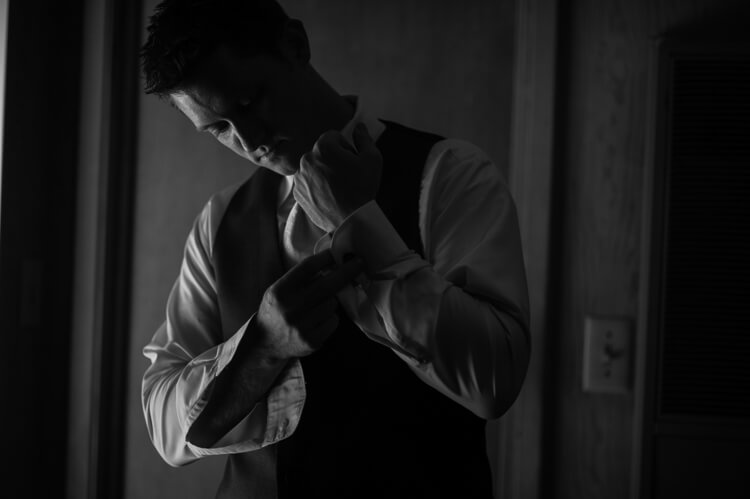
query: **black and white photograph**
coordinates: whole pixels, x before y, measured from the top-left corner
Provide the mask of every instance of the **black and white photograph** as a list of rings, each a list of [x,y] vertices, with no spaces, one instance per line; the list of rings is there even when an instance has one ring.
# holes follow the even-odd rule
[[[0,333],[3,339],[1,428],[5,435],[0,497],[13,499],[745,499],[750,495],[750,6],[742,0],[0,0]]]

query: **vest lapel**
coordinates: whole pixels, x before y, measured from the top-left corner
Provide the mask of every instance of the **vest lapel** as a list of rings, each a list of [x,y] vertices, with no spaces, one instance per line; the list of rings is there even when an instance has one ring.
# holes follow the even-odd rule
[[[213,257],[219,294],[218,298],[224,339],[229,338],[244,324],[257,309],[267,288],[283,274],[280,252],[276,216],[276,200],[281,176],[260,167],[257,172],[239,189],[232,199],[223,218],[214,243]]]

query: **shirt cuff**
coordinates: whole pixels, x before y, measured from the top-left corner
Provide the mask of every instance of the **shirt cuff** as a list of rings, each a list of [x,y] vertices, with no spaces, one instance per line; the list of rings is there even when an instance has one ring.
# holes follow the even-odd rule
[[[284,368],[270,389],[266,397],[258,402],[248,415],[211,447],[205,448],[186,442],[189,449],[197,456],[231,454],[252,451],[286,438],[294,432],[298,424],[306,396],[301,365],[296,359]],[[214,359],[214,366],[202,382],[204,386],[198,399],[192,404],[185,422],[185,432],[192,425],[205,406],[211,393],[213,381],[226,367],[233,358],[240,341],[255,317],[255,315],[238,331],[217,349]]]
[[[363,259],[367,276],[371,280],[394,279],[422,267],[421,259],[415,258],[415,253],[409,249],[389,221],[376,202],[372,200],[361,207],[347,217],[331,236],[330,243],[330,248],[335,260],[339,264],[343,263],[345,255],[353,254]],[[321,240],[319,245],[321,250],[326,243]]]

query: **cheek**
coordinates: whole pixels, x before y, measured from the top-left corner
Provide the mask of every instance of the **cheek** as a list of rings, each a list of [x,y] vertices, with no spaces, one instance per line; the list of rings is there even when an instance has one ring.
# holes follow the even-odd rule
[[[282,135],[299,141],[310,126],[310,104],[306,99],[303,89],[298,88],[288,82],[281,82],[270,89],[265,99],[260,102],[257,110],[258,116],[268,132],[274,135]]]
[[[220,137],[220,142],[227,147],[238,153],[248,153],[245,149],[246,145],[237,132],[228,133],[228,132]]]
[[[221,136],[216,139],[224,146],[238,153],[241,149],[237,143],[233,136],[228,135],[224,136]]]
[[[240,140],[234,135],[232,136],[223,136],[217,139],[221,144],[229,149],[241,157],[250,160],[250,156],[248,152],[244,149]]]

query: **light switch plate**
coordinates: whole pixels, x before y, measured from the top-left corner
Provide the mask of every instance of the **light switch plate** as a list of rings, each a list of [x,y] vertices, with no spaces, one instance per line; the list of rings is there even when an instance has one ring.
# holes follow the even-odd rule
[[[602,393],[626,393],[630,391],[632,358],[631,325],[629,319],[600,317],[586,317],[584,325],[584,341],[583,390],[587,392]]]

